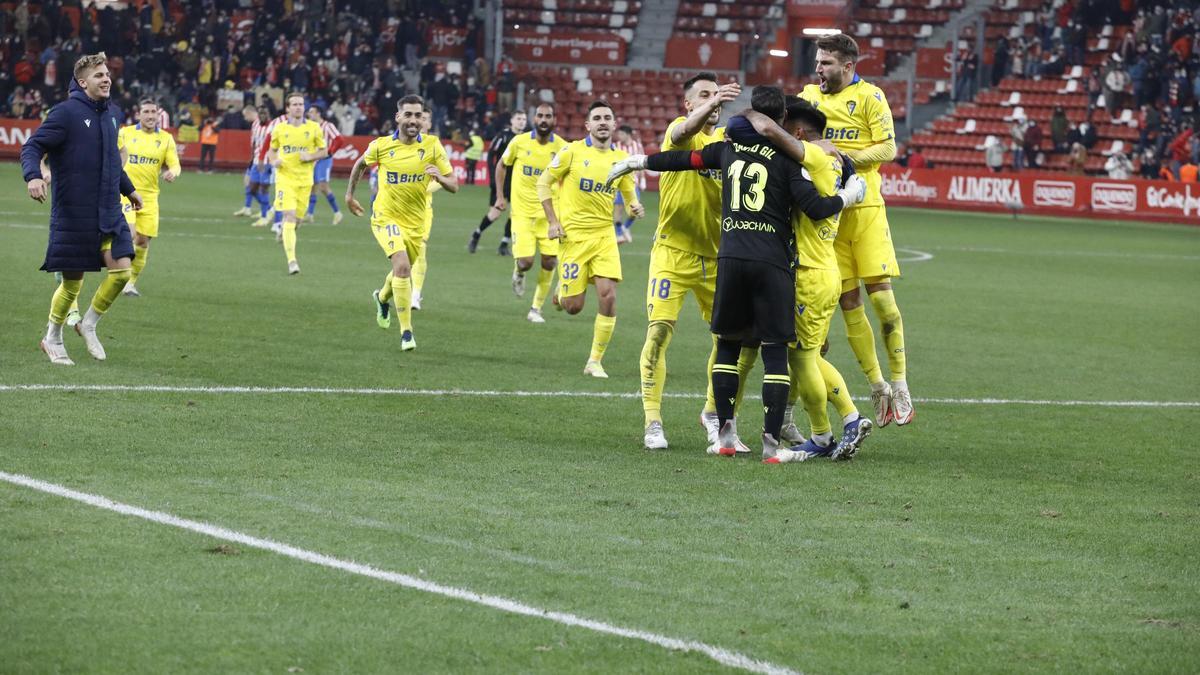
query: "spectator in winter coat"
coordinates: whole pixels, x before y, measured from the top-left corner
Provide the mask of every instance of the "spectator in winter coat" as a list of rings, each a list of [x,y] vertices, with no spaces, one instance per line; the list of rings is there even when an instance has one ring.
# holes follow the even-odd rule
[[[1111,156],[1106,162],[1104,168],[1110,179],[1119,180],[1125,180],[1131,178],[1134,168],[1133,163],[1124,153],[1118,152]]]

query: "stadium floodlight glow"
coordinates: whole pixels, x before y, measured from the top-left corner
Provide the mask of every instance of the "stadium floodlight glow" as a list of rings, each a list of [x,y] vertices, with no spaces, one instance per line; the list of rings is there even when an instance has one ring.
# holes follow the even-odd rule
[[[841,34],[842,30],[835,28],[805,28],[801,31],[804,35],[813,36],[827,36]]]
[[[771,49],[769,52],[771,56],[780,57],[786,57],[790,54],[788,51],[780,49]]]

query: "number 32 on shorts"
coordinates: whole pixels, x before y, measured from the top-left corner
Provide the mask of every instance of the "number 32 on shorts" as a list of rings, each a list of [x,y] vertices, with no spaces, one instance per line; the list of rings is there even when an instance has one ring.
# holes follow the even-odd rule
[[[579,265],[576,263],[562,263],[560,275],[563,280],[574,280],[578,278],[579,274]]]

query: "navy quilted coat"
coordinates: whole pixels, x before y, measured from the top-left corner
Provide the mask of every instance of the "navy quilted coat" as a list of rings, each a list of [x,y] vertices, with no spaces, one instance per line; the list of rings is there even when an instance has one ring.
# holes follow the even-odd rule
[[[47,271],[97,271],[103,266],[100,248],[102,236],[113,235],[113,258],[132,257],[133,249],[128,225],[122,213],[120,195],[130,195],[135,189],[123,170],[116,138],[123,118],[120,108],[106,101],[94,101],[72,80],[69,99],[53,107],[42,124],[25,143],[20,154],[25,182],[41,177],[39,162],[45,154],[52,173],[50,231],[46,257],[41,269]]]

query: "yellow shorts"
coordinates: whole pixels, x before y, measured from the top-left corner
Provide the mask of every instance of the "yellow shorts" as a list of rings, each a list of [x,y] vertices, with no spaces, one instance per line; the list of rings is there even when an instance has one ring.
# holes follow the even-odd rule
[[[590,239],[563,241],[560,246],[559,263],[559,297],[570,297],[584,293],[588,284],[596,277],[603,277],[620,281],[622,277],[621,263],[614,231],[609,231],[607,236]]]
[[[818,269],[803,267],[796,271],[796,308],[795,329],[797,337],[796,347],[806,349],[818,349],[823,345],[827,337],[833,317],[836,311],[841,290],[841,282],[837,269]]]
[[[432,208],[427,208],[426,210],[422,227],[422,232],[421,236],[422,240],[427,241],[429,238],[431,233],[433,218],[433,213]]]
[[[159,233],[159,211],[157,199],[145,199],[143,208],[135,211],[127,198],[122,197],[122,206],[124,215],[133,232],[148,237],[157,237]]]
[[[834,243],[841,280],[882,277],[900,277],[901,273],[897,262],[884,206],[865,206],[845,210],[841,214],[838,233]]]
[[[313,184],[295,184],[277,181],[275,185],[275,196],[273,206],[275,210],[279,212],[294,211],[298,218],[307,212],[309,200]]]
[[[662,244],[656,244],[652,250],[646,301],[647,313],[649,321],[676,321],[680,315],[686,294],[690,291],[694,294],[704,321],[710,323],[716,286],[717,259],[708,258]]]
[[[424,243],[419,229],[410,229],[402,226],[397,223],[373,219],[371,229],[377,241],[387,257],[391,257],[397,253],[402,252],[406,253],[410,264],[414,263],[423,253]]]
[[[548,237],[549,222],[545,216],[535,219],[513,215],[512,220],[512,253],[514,258],[532,258],[539,250],[544,256],[557,257],[560,251],[560,241]]]

